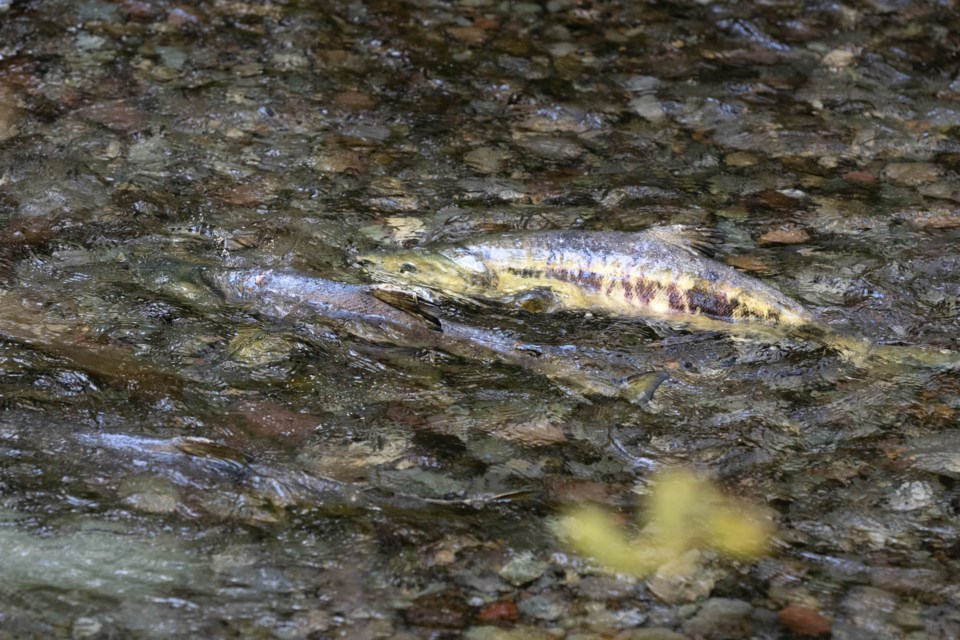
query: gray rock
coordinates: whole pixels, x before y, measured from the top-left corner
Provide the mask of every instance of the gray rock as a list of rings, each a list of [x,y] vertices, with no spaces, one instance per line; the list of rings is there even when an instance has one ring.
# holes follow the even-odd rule
[[[896,511],[910,511],[920,509],[928,506],[932,503],[935,492],[933,488],[929,483],[921,481],[904,482],[890,498],[890,508]]]
[[[665,118],[665,112],[660,101],[653,94],[643,94],[629,101],[628,107],[634,113],[651,122],[659,122]]]
[[[567,610],[567,600],[562,594],[552,591],[547,591],[532,597],[521,600],[517,603],[521,614],[542,620],[550,621],[557,620],[564,616]]]
[[[897,608],[899,603],[897,598],[894,594],[878,588],[865,586],[852,588],[841,604],[841,609],[846,615],[848,621],[857,627],[877,635],[889,635],[895,631],[888,621],[893,613]]]
[[[544,561],[535,558],[533,553],[529,551],[524,551],[515,556],[502,566],[498,572],[501,577],[518,586],[532,582],[537,579],[546,571],[548,564]]]
[[[928,608],[923,614],[924,632],[929,640],[946,640],[960,637],[960,611],[949,605],[939,605]]]
[[[683,625],[683,632],[694,638],[701,638],[705,640],[734,640],[740,638],[750,638],[752,631],[752,623],[751,616],[754,608],[745,601],[723,598],[712,598],[707,600],[695,615]]]
[[[706,597],[712,590],[716,581],[716,571],[704,567],[703,556],[698,550],[691,550],[685,554],[666,563],[657,569],[656,573],[648,580],[647,585],[650,591],[662,601],[669,604],[677,604],[696,601]]]
[[[635,629],[628,632],[624,635],[618,636],[619,640],[686,640],[685,636],[681,634],[665,628],[648,628],[644,629]]]

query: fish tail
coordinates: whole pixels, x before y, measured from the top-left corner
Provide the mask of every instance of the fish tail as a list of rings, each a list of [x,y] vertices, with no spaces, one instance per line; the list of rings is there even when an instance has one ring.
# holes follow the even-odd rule
[[[876,345],[871,351],[870,356],[875,359],[886,362],[921,368],[944,370],[955,370],[960,368],[960,353],[944,349],[942,350],[912,346],[886,345]]]
[[[846,359],[861,368],[870,368],[878,364],[887,365],[895,365],[909,368],[947,370],[954,370],[960,368],[960,353],[948,350],[906,345],[877,345],[865,339],[834,335],[826,342],[829,347],[836,350]]]

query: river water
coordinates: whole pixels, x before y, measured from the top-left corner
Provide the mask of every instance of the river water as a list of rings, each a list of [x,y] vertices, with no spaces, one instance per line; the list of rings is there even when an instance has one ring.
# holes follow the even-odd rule
[[[506,230],[638,230],[660,224],[702,225],[718,237],[713,256],[782,289],[839,331],[884,344],[958,350],[960,187],[960,16],[954,2],[883,0],[856,2],[604,2],[596,1],[212,2],[7,0],[0,7],[0,638],[780,638],[954,638],[960,636],[958,377],[954,371],[864,366],[801,339],[765,340],[573,313],[544,315],[497,305],[443,302],[443,318],[524,343],[588,350],[595,362],[670,375],[647,404],[590,395],[519,363],[366,336],[362,330],[227,302],[195,274],[223,269],[262,269],[363,284],[353,261],[358,252],[468,239]],[[565,546],[552,525],[569,505],[598,502],[629,523],[664,468],[686,468],[761,511],[777,529],[767,554],[747,562],[696,549],[683,570],[649,579],[612,575]]]

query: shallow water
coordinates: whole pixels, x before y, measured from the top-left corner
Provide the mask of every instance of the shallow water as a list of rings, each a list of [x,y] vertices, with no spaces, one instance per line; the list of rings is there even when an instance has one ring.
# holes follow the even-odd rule
[[[641,229],[656,224],[698,224],[718,230],[716,257],[781,288],[835,328],[876,342],[958,350],[960,187],[960,70],[950,35],[960,28],[954,7],[931,2],[794,3],[369,2],[280,3],[36,2],[0,3],[0,539],[0,637],[29,637],[624,637],[652,627],[693,637],[788,637],[829,627],[836,638],[948,638],[960,635],[957,553],[960,462],[957,373],[897,367],[862,368],[824,347],[797,339],[762,341],[571,313],[539,316],[507,307],[444,302],[442,317],[519,343],[577,349],[598,376],[659,370],[671,374],[646,406],[596,396],[516,362],[363,335],[359,329],[227,302],[195,274],[200,270],[271,269],[360,284],[356,253],[519,229]],[[768,557],[735,563],[703,551],[682,586],[611,577],[565,548],[549,527],[563,507],[590,499],[631,514],[659,468],[695,468],[730,493],[767,510],[779,533]]]

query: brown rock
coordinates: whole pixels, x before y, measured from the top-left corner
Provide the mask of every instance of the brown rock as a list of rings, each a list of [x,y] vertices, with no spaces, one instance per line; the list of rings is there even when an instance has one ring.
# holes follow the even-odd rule
[[[515,622],[519,617],[519,610],[512,600],[500,600],[492,603],[483,608],[478,615],[478,619],[483,622]]]
[[[547,420],[540,419],[522,423],[511,423],[498,430],[498,434],[502,439],[518,442],[530,446],[546,446],[566,442],[567,438],[561,427]]]
[[[845,181],[855,183],[866,185],[871,185],[877,182],[877,177],[874,172],[869,169],[858,169],[844,172],[840,175]]]
[[[475,27],[451,27],[446,29],[446,33],[452,38],[466,44],[475,45],[481,44],[487,39],[487,34],[483,29]]]
[[[161,9],[155,3],[142,0],[122,0],[120,4],[121,8],[125,13],[128,20],[143,22],[156,18],[160,13]]]
[[[761,256],[746,254],[744,255],[727,257],[724,261],[728,264],[742,270],[763,273],[767,273],[771,271],[771,267],[768,261]]]
[[[924,162],[893,162],[886,165],[883,171],[883,176],[890,181],[901,184],[911,186],[916,186],[931,183],[940,179],[941,175],[940,167],[936,164]]]
[[[895,217],[906,222],[912,226],[922,229],[928,228],[945,229],[960,227],[960,207],[940,206],[927,209],[915,209],[896,212]]]
[[[334,105],[353,110],[365,110],[373,108],[376,103],[373,97],[365,93],[354,91],[347,91],[336,94],[333,98]]]
[[[225,189],[219,193],[219,198],[223,201],[230,204],[247,207],[254,207],[262,203],[264,198],[264,194],[258,186],[251,184],[242,184]]]
[[[468,622],[469,606],[462,594],[453,590],[448,590],[437,593],[431,593],[416,598],[406,613],[407,622],[412,625],[432,629],[457,630],[465,628]]]
[[[738,168],[748,167],[756,165],[759,161],[756,155],[748,152],[740,151],[736,151],[726,155],[724,161],[727,166]]]
[[[21,110],[15,92],[6,85],[0,83],[0,141],[14,137],[18,131],[18,125],[21,115]]]
[[[92,105],[83,109],[78,112],[80,116],[103,125],[111,129],[123,132],[131,131],[141,127],[145,123],[147,114],[124,100],[117,100]]]
[[[393,421],[415,427],[423,425],[426,419],[419,413],[407,406],[401,403],[391,403],[387,408],[385,412],[385,416]]]
[[[761,235],[759,239],[759,244],[799,244],[807,242],[811,239],[808,232],[802,228],[794,225],[785,225],[780,227],[770,230]]]
[[[262,402],[244,401],[234,406],[230,411],[231,415],[242,417],[249,426],[252,434],[261,437],[274,438],[297,441],[306,438],[314,432],[320,422],[320,418],[314,415],[292,411],[284,406],[266,401]]]
[[[832,628],[832,622],[814,610],[801,605],[791,605],[778,612],[777,617],[780,624],[794,634],[802,636],[814,637],[829,634]]]
[[[801,203],[798,199],[791,197],[773,189],[766,190],[751,194],[748,198],[748,205],[754,208],[764,208],[776,210],[787,210],[794,209]]]

